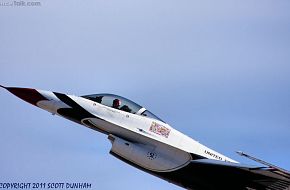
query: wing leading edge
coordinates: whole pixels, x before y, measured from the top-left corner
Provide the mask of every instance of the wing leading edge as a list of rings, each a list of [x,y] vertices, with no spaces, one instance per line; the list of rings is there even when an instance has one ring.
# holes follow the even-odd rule
[[[249,155],[241,151],[237,151],[238,154],[252,160],[262,164],[268,166],[268,169],[274,172],[284,176],[284,177],[289,178],[290,178],[289,175],[290,177],[290,172],[284,169],[274,165],[262,160]]]

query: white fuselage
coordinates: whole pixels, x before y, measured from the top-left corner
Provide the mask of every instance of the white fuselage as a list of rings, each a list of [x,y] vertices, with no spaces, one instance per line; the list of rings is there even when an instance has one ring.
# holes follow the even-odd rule
[[[161,121],[135,114],[130,113],[112,108],[81,97],[70,95],[66,95],[97,118],[85,118],[92,124],[89,126],[82,121],[82,124],[91,128],[95,127],[98,130],[106,132],[108,134],[112,134],[132,142],[136,142],[140,144],[144,144],[166,150],[166,148],[171,147],[176,150],[194,154],[205,158],[231,162],[237,162],[203,145],[189,137],[176,130],[169,125]],[[53,92],[38,90],[38,91],[49,100],[44,100],[37,103],[37,106],[42,108],[54,114],[58,114],[57,110],[61,108],[68,108],[69,106],[64,103],[55,96]]]

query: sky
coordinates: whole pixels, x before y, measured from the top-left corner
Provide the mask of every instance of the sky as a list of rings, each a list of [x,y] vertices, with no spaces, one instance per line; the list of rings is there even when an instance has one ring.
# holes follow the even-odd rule
[[[0,84],[8,86],[28,87],[77,95],[81,95],[106,92],[120,95],[139,103],[164,120],[173,127],[205,145],[242,163],[256,164],[234,153],[241,150],[286,169],[290,170],[290,14],[290,0],[239,0],[203,1],[143,0],[96,0],[92,1],[62,0],[39,1],[42,6],[4,6],[3,3],[11,3],[11,0],[0,0]],[[84,182],[91,183],[94,189],[110,190],[118,188],[131,190],[166,189],[179,190],[181,188],[136,169],[109,155],[111,145],[106,136],[59,117],[50,114],[21,100],[4,90],[0,90],[0,169],[0,182]]]

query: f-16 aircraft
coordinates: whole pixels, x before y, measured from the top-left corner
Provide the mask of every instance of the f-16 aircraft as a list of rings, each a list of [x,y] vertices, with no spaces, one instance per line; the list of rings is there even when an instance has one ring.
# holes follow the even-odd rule
[[[80,96],[69,95],[61,93],[27,88],[7,87],[1,86],[16,96],[29,103],[45,110],[51,113],[65,118],[106,135],[112,145],[110,153],[117,158],[135,167],[148,173],[168,181],[186,189],[201,190],[290,190],[290,172],[242,152],[236,152],[265,166],[250,166],[242,164],[211,149],[203,145],[173,128],[168,124],[143,107],[123,97],[111,94],[96,94]]]

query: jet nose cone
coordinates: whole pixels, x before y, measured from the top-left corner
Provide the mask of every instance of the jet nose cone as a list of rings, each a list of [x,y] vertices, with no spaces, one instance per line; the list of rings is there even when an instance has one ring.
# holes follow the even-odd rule
[[[42,100],[47,100],[47,98],[46,98],[42,95],[35,89],[27,88],[9,87],[5,87],[1,85],[0,86],[0,87],[4,88],[16,96],[29,103],[33,105],[37,106],[37,102],[41,101]]]

